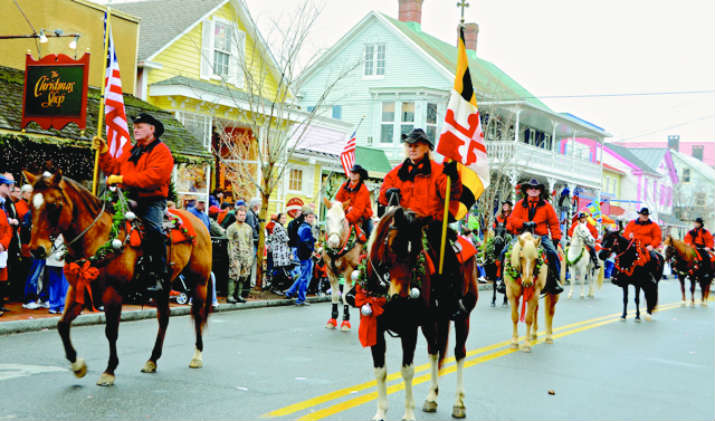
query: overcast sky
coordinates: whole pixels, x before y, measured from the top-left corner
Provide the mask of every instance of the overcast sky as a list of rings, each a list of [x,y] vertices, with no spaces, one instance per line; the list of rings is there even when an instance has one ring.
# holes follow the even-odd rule
[[[464,16],[467,22],[477,22],[480,27],[477,54],[496,65],[557,112],[569,112],[604,128],[615,136],[610,140],[664,140],[668,134],[681,134],[681,140],[715,140],[715,24],[715,0],[652,1],[640,0],[610,0],[588,1],[560,0],[518,1],[470,0]],[[397,17],[398,0],[318,0],[322,12],[306,45],[305,54],[329,48],[372,9]],[[455,28],[459,20],[458,0],[424,0],[421,26],[424,31],[448,42],[455,41]],[[299,4],[303,0],[245,0],[260,29],[268,38],[271,24]],[[552,96],[670,92],[703,90],[712,92],[696,95],[620,96],[614,97],[546,98]]]

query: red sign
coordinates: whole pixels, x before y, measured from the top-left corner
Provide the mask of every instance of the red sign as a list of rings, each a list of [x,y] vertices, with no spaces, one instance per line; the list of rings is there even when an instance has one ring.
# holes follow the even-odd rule
[[[297,214],[300,210],[304,204],[304,203],[301,199],[297,197],[292,197],[294,198],[289,199],[286,204],[286,210],[288,215],[292,218],[296,218]]]
[[[25,128],[31,121],[35,121],[44,129],[54,128],[60,130],[70,123],[75,122],[81,130],[86,129],[87,95],[87,87],[89,60],[89,54],[85,53],[81,59],[75,60],[63,54],[50,54],[36,61],[28,54],[26,58],[25,80],[23,102],[23,113],[21,127]]]

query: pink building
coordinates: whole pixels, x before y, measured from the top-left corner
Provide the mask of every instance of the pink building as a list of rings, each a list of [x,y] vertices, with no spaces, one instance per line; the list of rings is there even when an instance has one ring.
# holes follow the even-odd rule
[[[710,166],[715,168],[715,140],[704,140],[700,141],[679,141],[677,146],[674,144],[672,148],[679,152],[696,158]],[[629,148],[668,148],[668,139],[661,141],[644,141],[616,142],[617,145]]]

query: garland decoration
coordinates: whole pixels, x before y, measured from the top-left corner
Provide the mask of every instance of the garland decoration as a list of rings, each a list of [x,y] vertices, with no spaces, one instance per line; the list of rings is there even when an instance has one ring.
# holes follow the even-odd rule
[[[568,252],[570,248],[569,246],[565,251],[564,256],[566,260],[567,266],[571,266],[575,265],[580,261],[584,254],[585,247],[582,247],[580,253],[575,260],[571,261],[568,258]]]

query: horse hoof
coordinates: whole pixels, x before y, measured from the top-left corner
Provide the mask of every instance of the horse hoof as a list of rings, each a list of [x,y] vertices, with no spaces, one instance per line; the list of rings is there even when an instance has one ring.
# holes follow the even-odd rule
[[[690,304],[691,307],[695,307],[695,302],[693,301],[691,301]]]
[[[103,386],[104,387],[109,386],[113,386],[115,381],[115,376],[111,374],[105,372],[100,375],[100,376],[96,384],[99,386]]]
[[[156,364],[152,361],[148,360],[145,364],[143,368],[141,370],[142,373],[155,373],[157,368]]]
[[[197,358],[193,358],[190,362],[189,364],[189,368],[200,368],[203,366],[203,362],[202,360]]]
[[[649,314],[646,314],[645,316],[645,320],[648,321],[653,321],[653,317]]]
[[[75,362],[71,363],[70,367],[74,374],[77,378],[81,378],[85,376],[87,373],[87,366],[84,359],[80,358],[77,358]]]
[[[402,418],[401,420],[404,421],[416,421],[416,419],[414,415],[409,415],[405,414]]]
[[[550,337],[545,338],[545,343],[548,344],[553,344],[554,342],[553,338],[549,336]]]
[[[536,334],[532,334],[530,338],[532,341],[536,341],[538,339],[538,335]]]
[[[700,304],[701,307],[708,307],[708,305],[706,301],[702,301]]]
[[[438,405],[436,401],[430,401],[426,400],[423,405],[423,409],[422,407],[423,412],[432,413],[436,412],[437,410]]]
[[[349,321],[345,320],[341,323],[341,331],[346,332],[350,331],[351,327],[351,325]]]
[[[530,353],[531,351],[531,346],[527,345],[522,345],[520,348],[521,351],[526,353]]]
[[[635,322],[640,323],[641,321],[641,320],[640,316],[636,316],[635,318]]]
[[[517,343],[511,343],[510,348],[513,349],[517,349],[519,348],[519,344]]]
[[[454,418],[461,419],[466,417],[466,408],[463,406],[454,405],[453,407],[452,416]]]
[[[493,301],[490,305],[490,307],[494,308],[495,307],[496,307],[495,301],[494,303]]]
[[[684,300],[682,300],[680,304],[681,307],[683,307],[687,306],[687,302]]]
[[[325,327],[329,329],[335,329],[337,326],[337,320],[333,318],[332,318],[328,320]]]

